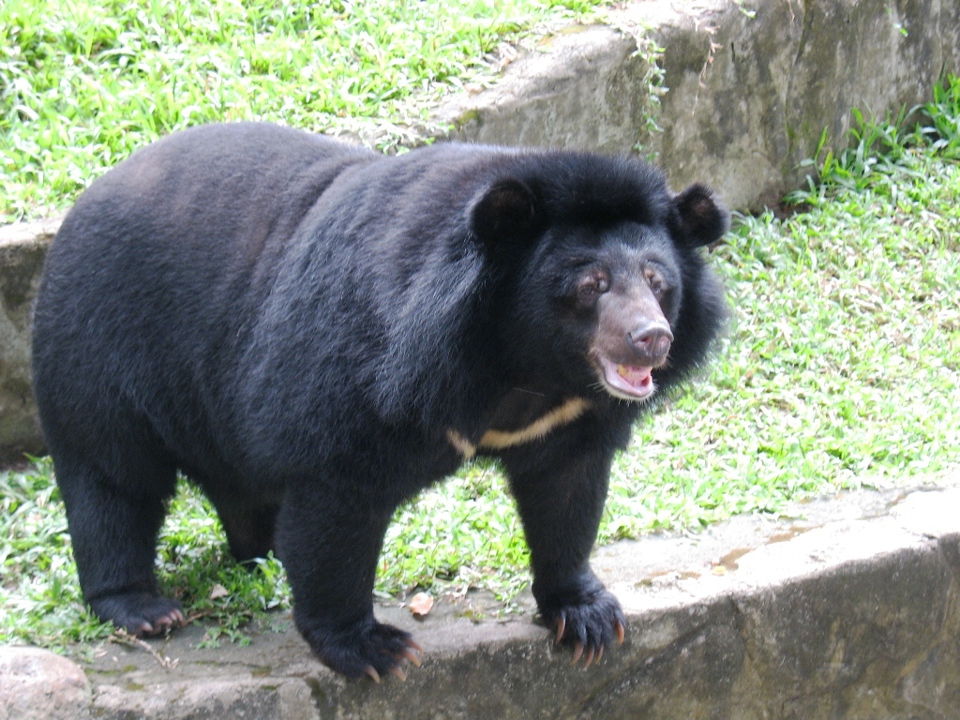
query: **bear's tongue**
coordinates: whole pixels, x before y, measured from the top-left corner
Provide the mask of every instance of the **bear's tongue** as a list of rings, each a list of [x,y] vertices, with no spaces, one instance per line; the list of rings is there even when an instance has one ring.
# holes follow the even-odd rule
[[[615,364],[604,357],[601,361],[605,382],[614,394],[628,397],[632,399],[641,399],[647,397],[654,389],[651,367]]]
[[[651,368],[645,367],[631,366],[620,364],[617,368],[617,374],[633,387],[640,388],[651,378]]]

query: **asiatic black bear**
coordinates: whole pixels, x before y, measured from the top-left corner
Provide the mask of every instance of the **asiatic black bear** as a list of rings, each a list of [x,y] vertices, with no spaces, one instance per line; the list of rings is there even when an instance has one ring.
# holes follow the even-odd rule
[[[159,594],[153,569],[159,527],[179,469],[202,487],[219,512],[233,554],[245,560],[276,550],[292,583],[297,627],[322,662],[349,677],[399,672],[402,658],[417,659],[410,635],[374,620],[371,594],[382,538],[396,507],[476,454],[496,456],[509,477],[531,551],[534,594],[545,622],[589,661],[624,633],[625,619],[617,600],[596,580],[588,561],[603,507],[611,462],[652,395],[680,382],[703,360],[721,325],[726,303],[700,248],[724,234],[728,215],[700,184],[673,195],[658,170],[635,158],[441,143],[392,158],[300,131],[265,124],[241,123],[201,127],[174,134],[134,154],[90,186],[67,216],[49,252],[35,313],[33,361],[36,396],[63,497],[84,595],[98,615],[141,635],[158,632],[184,622],[178,603]]]

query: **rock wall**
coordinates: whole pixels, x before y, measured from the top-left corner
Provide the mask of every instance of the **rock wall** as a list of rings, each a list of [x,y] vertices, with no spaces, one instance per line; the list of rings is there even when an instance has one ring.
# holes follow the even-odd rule
[[[960,2],[956,0],[801,0],[657,2],[632,2],[610,15],[610,24],[561,35],[546,51],[515,62],[495,86],[475,96],[454,98],[439,114],[456,125],[455,138],[488,143],[541,145],[626,152],[637,146],[664,166],[675,188],[700,179],[716,187],[732,208],[753,209],[776,205],[786,192],[803,184],[807,171],[799,163],[815,155],[824,129],[828,147],[846,145],[853,107],[880,118],[927,101],[933,84],[945,73],[960,73]],[[651,85],[662,72],[660,106],[650,100]],[[660,70],[651,75],[652,60]]]
[[[0,463],[22,459],[24,453],[39,454],[44,451],[31,384],[30,353],[32,306],[39,284],[45,253],[59,226],[59,219],[49,221],[0,227]]]

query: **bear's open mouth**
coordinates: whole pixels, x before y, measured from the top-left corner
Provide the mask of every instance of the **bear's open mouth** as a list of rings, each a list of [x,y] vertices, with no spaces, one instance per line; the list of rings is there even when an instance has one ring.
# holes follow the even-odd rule
[[[615,396],[631,400],[638,400],[646,398],[654,392],[655,386],[652,376],[653,367],[628,365],[622,363],[618,364],[602,356],[598,358],[605,389]]]

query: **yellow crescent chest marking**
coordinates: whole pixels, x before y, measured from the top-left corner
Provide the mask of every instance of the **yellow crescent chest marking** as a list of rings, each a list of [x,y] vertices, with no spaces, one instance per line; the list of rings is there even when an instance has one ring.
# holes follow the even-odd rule
[[[571,423],[589,409],[590,403],[582,398],[571,398],[525,427],[512,431],[505,431],[492,429],[485,432],[477,446],[472,443],[457,430],[449,429],[446,434],[449,441],[457,451],[466,459],[472,458],[479,449],[499,450],[541,439],[557,427]]]
[[[476,453],[476,447],[465,438],[462,434],[457,431],[452,429],[447,429],[447,437],[449,441],[460,455],[467,459],[471,459]]]

